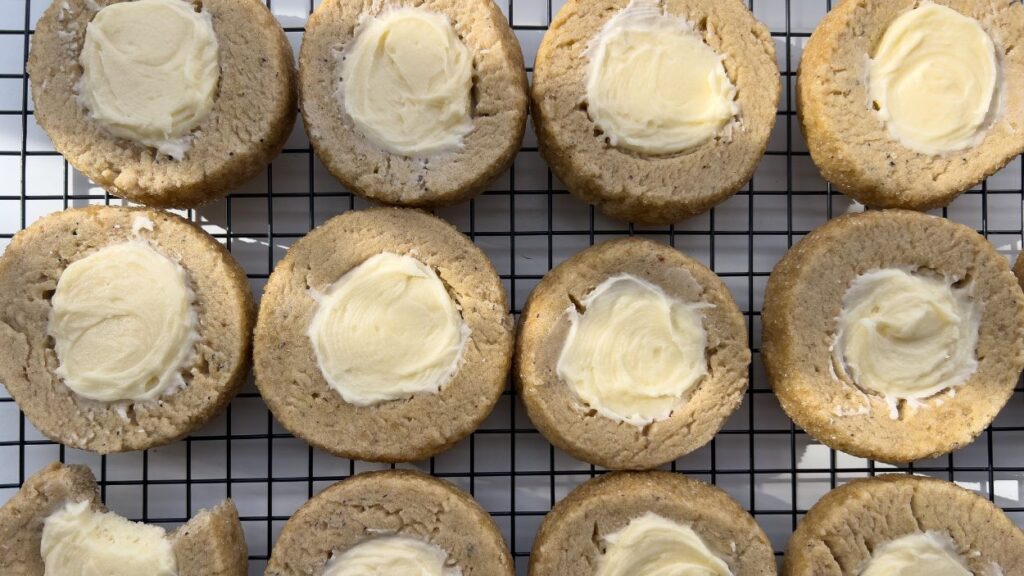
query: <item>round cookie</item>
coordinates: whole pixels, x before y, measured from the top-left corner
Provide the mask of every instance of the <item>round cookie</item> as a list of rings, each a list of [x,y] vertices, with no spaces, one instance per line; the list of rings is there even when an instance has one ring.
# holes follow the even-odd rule
[[[662,0],[657,2],[668,15],[681,17],[694,25],[706,44],[723,56],[726,73],[735,87],[739,121],[712,139],[684,151],[668,155],[648,155],[611,145],[588,111],[587,90],[588,47],[608,20],[631,4],[630,0],[602,0],[595,2],[569,0],[553,20],[538,50],[532,86],[532,109],[541,151],[551,168],[573,194],[615,218],[648,224],[669,224],[706,211],[737,192],[750,179],[767,146],[769,135],[775,122],[780,85],[773,40],[767,28],[754,18],[744,3],[738,0]]]
[[[713,553],[728,564],[729,573],[739,576],[768,576],[776,574],[776,565],[772,548],[767,536],[750,515],[725,492],[717,488],[675,473],[653,472],[613,472],[588,481],[575,489],[546,516],[535,539],[530,559],[529,576],[589,576],[595,573],[595,567],[606,550],[608,536],[618,533],[633,520],[651,512],[669,520],[691,527]]]
[[[179,161],[150,147],[124,138],[118,138],[97,122],[79,99],[78,86],[84,71],[78,60],[83,49],[87,27],[100,9],[125,0],[70,0],[52,3],[37,24],[28,63],[36,119],[69,163],[112,194],[150,206],[189,208],[224,196],[232,188],[255,176],[280,152],[293,127],[297,103],[293,53],[281,27],[261,0],[205,0],[193,2],[211,17],[219,49],[219,81],[211,111],[193,131],[191,147]]]
[[[531,293],[522,314],[516,349],[517,385],[532,422],[553,445],[582,460],[612,469],[649,469],[679,458],[709,442],[741,402],[747,387],[750,356],[743,316],[720,278],[703,265],[670,247],[646,239],[632,238],[604,242],[581,252],[550,271]],[[703,302],[712,305],[702,310],[708,374],[685,393],[689,397],[666,417],[640,426],[604,416],[582,403],[556,369],[570,328],[569,310],[577,309],[588,294],[608,279],[624,274],[649,282],[669,296],[687,303]]]
[[[942,455],[972,442],[991,422],[1012,395],[1024,362],[1024,297],[1007,263],[986,239],[968,227],[940,218],[900,209],[839,216],[811,233],[790,250],[774,269],[767,284],[763,314],[763,355],[768,377],[784,409],[799,426],[828,446],[861,457],[899,463]],[[832,356],[838,322],[846,297],[854,280],[879,269],[923,270],[969,289],[969,300],[980,304],[975,352],[977,368],[959,385],[913,402],[901,400],[897,406],[890,405],[884,396],[837,372]]]
[[[467,436],[486,418],[504,390],[513,348],[513,324],[502,283],[484,253],[451,225],[426,213],[408,209],[387,208],[348,212],[332,219],[293,245],[275,269],[266,286],[255,333],[254,371],[258,388],[280,424],[314,446],[340,456],[372,461],[416,461],[436,454]],[[470,331],[461,359],[449,381],[436,393],[419,393],[407,398],[362,405],[348,402],[328,383],[318,361],[308,332],[318,304],[312,291],[322,291],[370,258],[385,252],[413,257],[435,271]]]
[[[1014,48],[1024,42],[1024,8],[1019,3],[988,0],[934,0],[938,4],[977,20],[994,43],[1002,83],[1001,112],[990,122],[983,140],[975,146],[937,156],[916,152],[893,137],[874,108],[867,84],[868,64],[890,24],[909,9],[923,4],[917,0],[869,0],[861,2],[844,2],[835,6],[817,27],[804,50],[798,74],[797,95],[799,116],[811,155],[822,175],[845,194],[868,206],[880,208],[904,208],[924,210],[943,206],[1001,168],[1024,150],[1024,54]]]
[[[210,420],[228,404],[243,383],[248,368],[252,329],[255,319],[255,307],[244,271],[219,242],[196,226],[177,216],[157,210],[96,206],[54,213],[39,220],[15,236],[0,260],[0,379],[31,423],[48,437],[69,447],[105,453],[144,449],[178,440]],[[184,387],[149,401],[104,403],[78,395],[56,373],[58,359],[47,329],[57,282],[68,266],[108,246],[131,241],[142,241],[183,267],[194,298],[197,339],[193,346],[194,356],[182,366]]]
[[[386,4],[365,0],[327,0],[321,4],[308,20],[300,52],[299,79],[302,117],[312,145],[329,171],[349,189],[369,199],[388,204],[415,207],[433,207],[462,201],[483,192],[487,185],[510,166],[523,138],[528,110],[527,80],[519,42],[493,0],[403,0]],[[354,44],[367,19],[412,6],[445,17],[472,57],[471,130],[461,137],[461,146],[418,157],[388,151],[363,134],[344,107],[338,88],[342,78],[338,59]]]
[[[782,571],[783,576],[841,576],[860,573],[878,550],[887,543],[907,535],[932,532],[951,539],[972,573],[977,575],[1016,574],[1024,571],[1024,533],[995,505],[980,495],[939,479],[899,474],[856,480],[832,490],[813,506],[798,526],[789,543]],[[1002,571],[995,571],[994,564]]]
[[[4,543],[4,554],[0,555],[0,573],[27,576],[44,576],[44,565],[40,550],[45,519],[66,503],[89,502],[89,509],[103,513],[107,510],[100,499],[99,488],[92,473],[87,467],[54,462],[28,479],[18,492],[0,508],[0,537]],[[243,576],[248,573],[247,549],[242,528],[235,505],[229,500],[209,509],[201,510],[184,525],[168,534],[177,562],[177,575],[182,576]]]
[[[456,565],[464,576],[513,576],[514,564],[499,530],[487,512],[469,495],[447,482],[413,471],[389,470],[358,474],[329,487],[308,501],[286,523],[273,549],[266,571],[266,576],[295,576],[321,573],[329,559],[369,540],[386,535],[406,536],[439,547],[447,556],[448,565]]]

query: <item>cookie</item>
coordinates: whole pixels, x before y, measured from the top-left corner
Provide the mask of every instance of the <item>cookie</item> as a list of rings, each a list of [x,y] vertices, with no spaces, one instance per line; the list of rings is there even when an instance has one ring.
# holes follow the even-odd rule
[[[379,461],[416,461],[440,452],[470,434],[490,412],[504,390],[513,348],[512,322],[503,285],[484,253],[448,223],[425,213],[409,209],[386,208],[344,213],[328,221],[294,244],[271,275],[262,298],[255,336],[255,382],[278,421],[294,434],[321,449],[343,457]]]
[[[0,379],[31,423],[46,436],[67,446],[104,453],[146,449],[182,438],[221,412],[241,386],[248,371],[255,307],[244,271],[221,244],[197,226],[177,216],[157,210],[98,206],[67,210],[44,217],[16,235],[0,260]]]
[[[587,481],[575,489],[546,516],[534,541],[529,568],[529,576],[588,576],[594,574],[646,574],[657,567],[668,573],[694,573],[745,576],[770,576],[776,574],[776,565],[771,545],[763,531],[746,511],[724,491],[678,474],[663,472],[615,472]],[[673,567],[680,572],[669,572]]]
[[[982,575],[1015,574],[1024,571],[1024,534],[998,507],[979,495],[949,482],[932,478],[898,474],[851,481],[829,492],[809,510],[790,539],[782,571],[783,576],[836,576],[891,573],[880,571],[888,562],[890,570],[897,564],[891,552],[894,541],[898,547],[931,550],[930,564],[921,564],[918,568],[937,569],[959,565],[963,573]]]
[[[524,134],[528,106],[527,85],[520,46],[505,17],[492,0],[443,0],[391,2],[329,0],[321,3],[308,20],[300,54],[301,111],[312,146],[329,171],[353,192],[381,203],[411,207],[432,207],[458,202],[476,195],[511,165]],[[385,42],[387,49],[371,48]]]
[[[4,543],[4,554],[0,555],[0,570],[5,574],[24,576],[42,576],[49,563],[62,560],[59,550],[47,557],[45,565],[42,550],[53,546],[41,542],[52,539],[59,543],[59,529],[46,530],[49,520],[63,511],[82,504],[79,514],[102,513],[107,511],[100,499],[98,486],[92,472],[84,466],[67,466],[56,461],[28,479],[19,491],[0,510],[0,535]],[[151,531],[158,531],[153,540],[158,542],[165,539],[176,568],[175,573],[181,576],[208,576],[212,574],[227,576],[243,576],[248,573],[246,544],[236,508],[229,499],[214,508],[201,510],[185,524],[169,534],[163,535],[163,529],[148,525],[135,525],[130,539],[111,541],[129,549]],[[115,526],[126,521],[118,517],[114,519]],[[92,562],[103,562],[102,558],[93,556]],[[64,544],[73,551],[76,544]],[[88,544],[78,543],[80,549]]]
[[[788,415],[815,438],[833,448],[864,458],[900,463],[942,455],[972,442],[992,421],[1011,396],[1024,364],[1024,296],[1006,261],[986,239],[968,227],[940,218],[901,209],[848,215],[834,219],[805,237],[776,265],[767,283],[763,313],[763,356],[772,387]]]
[[[798,72],[797,109],[812,159],[824,177],[843,193],[870,207],[926,210],[943,206],[1007,164],[1024,150],[1024,54],[1014,48],[1024,41],[1024,6],[995,0],[941,0],[922,2],[915,0],[870,0],[837,4],[820,23],[805,47]],[[938,43],[958,38],[943,50],[924,45],[916,53],[907,47],[903,54],[917,63],[907,67],[906,86],[918,86],[917,100],[891,106],[898,115],[902,108],[912,130],[893,131],[884,85],[901,80],[899,42],[922,42],[930,36]],[[991,96],[972,117],[955,126],[938,125],[939,120],[967,116],[975,103],[961,100],[965,94]],[[969,131],[938,149],[933,141],[916,142],[914,132],[955,135],[956,129]],[[945,37],[944,20],[978,37],[969,47],[965,33]],[[879,58],[885,34],[896,23],[898,29]],[[874,89],[870,81],[875,60],[895,69],[877,69]],[[921,18],[921,10],[939,12],[941,20],[925,12],[920,24],[899,18]],[[985,86],[977,77],[990,67],[992,72]],[[924,77],[912,76],[922,70],[930,70]],[[974,53],[975,59],[958,61]]]
[[[294,125],[297,93],[292,50],[278,22],[263,3],[257,0],[205,0],[193,3],[180,0],[147,0],[135,3],[158,7],[154,15],[119,16],[97,26],[97,15],[120,9],[121,0],[69,0],[50,4],[36,26],[28,63],[36,119],[69,163],[112,194],[149,206],[189,208],[224,196],[232,188],[255,176],[280,152]],[[196,57],[168,69],[149,60],[134,63],[130,57],[149,42],[153,43],[147,55],[155,59]],[[91,100],[83,61],[95,75],[96,97]],[[178,99],[161,100],[174,86],[185,85]],[[172,117],[174,126],[153,128]],[[150,116],[140,117],[140,110],[152,108]],[[120,51],[117,40],[133,48]],[[182,83],[186,80],[196,80],[196,85]]]
[[[669,224],[706,211],[744,187],[764,153],[775,121],[780,85],[773,40],[767,28],[755,19],[744,3],[736,0],[603,0],[596,2],[568,1],[559,11],[546,33],[537,54],[532,87],[532,111],[542,155],[570,192],[615,218],[649,224]],[[689,110],[686,94],[697,100],[712,92],[719,97],[705,109]],[[623,48],[605,52],[601,46],[621,41]],[[659,82],[672,83],[676,90],[657,91]],[[609,65],[608,75],[593,72],[596,65]],[[708,73],[689,75],[699,62]],[[696,125],[708,128],[691,133],[684,127]],[[645,36],[657,33],[657,38],[638,44]],[[663,70],[646,68],[665,61]],[[616,78],[624,83],[616,89]]]
[[[417,472],[401,470],[389,470],[359,474],[330,486],[303,505],[286,523],[273,549],[266,571],[266,576],[295,576],[311,574],[350,574],[377,573],[381,563],[374,564],[372,554],[359,554],[368,549],[382,551],[407,573],[429,572],[419,561],[429,566],[433,563],[434,573],[457,574],[468,576],[511,576],[515,573],[512,558],[494,521],[470,496],[449,483]]]
[[[522,314],[516,350],[516,382],[530,419],[551,443],[579,459],[612,469],[640,469],[656,467],[693,451],[709,442],[740,403],[747,388],[750,356],[743,316],[723,283],[712,271],[675,249],[646,239],[630,238],[601,243],[578,254],[550,271],[531,293]],[[603,322],[586,329],[589,314],[590,322]],[[618,306],[622,314],[611,313]]]

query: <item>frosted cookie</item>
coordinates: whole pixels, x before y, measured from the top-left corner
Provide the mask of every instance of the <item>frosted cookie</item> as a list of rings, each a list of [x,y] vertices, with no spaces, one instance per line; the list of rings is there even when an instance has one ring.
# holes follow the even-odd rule
[[[255,309],[245,274],[228,252],[212,237],[183,218],[156,210],[103,206],[67,210],[44,217],[16,235],[0,259],[0,379],[31,423],[50,439],[71,447],[104,453],[144,449],[176,440],[203,425],[225,407],[242,384],[247,371]]]
[[[482,251],[451,225],[426,213],[405,209],[371,209],[337,216],[298,241],[276,267],[265,288],[255,334],[255,382],[279,423],[317,448],[345,457],[378,461],[415,461],[438,453],[470,434],[487,416],[505,388],[513,347],[512,322],[502,282]]]
[[[302,576],[313,574],[328,576],[360,576],[368,574],[429,574],[443,576],[514,576],[514,565],[502,536],[491,517],[472,497],[449,483],[417,472],[391,470],[359,474],[331,486],[304,504],[286,523],[273,549],[265,576]]]
[[[725,286],[715,274],[696,261],[667,246],[646,239],[633,238],[605,242],[581,252],[550,271],[530,295],[522,314],[516,352],[517,384],[531,421],[553,445],[582,460],[612,469],[649,469],[676,459],[708,443],[741,402],[747,386],[750,356],[743,316]]]
[[[899,463],[942,455],[970,443],[989,425],[1010,397],[1024,364],[1024,296],[1005,259],[982,236],[966,226],[916,212],[890,210],[843,216],[823,225],[794,246],[776,266],[767,283],[763,313],[763,356],[770,381],[786,413],[812,436],[831,447],[861,457]]]
[[[678,474],[663,472],[616,472],[587,481],[575,489],[546,516],[535,539],[530,558],[529,576],[630,576],[644,574],[705,574],[713,576],[775,576],[776,565],[771,545],[763,531],[746,511],[724,491]]]
[[[889,475],[868,479],[855,480],[828,493],[807,513],[790,540],[782,572],[783,576],[907,576],[918,574],[941,576],[999,576],[1024,573],[1024,534],[1003,511],[982,496],[945,481],[932,478],[903,475]]]
[[[819,25],[806,46],[800,66],[797,95],[800,118],[812,158],[825,178],[846,194],[869,206],[926,209],[947,205],[955,197],[997,171],[1024,150],[1024,54],[1015,48],[1024,42],[1024,8],[1020,3],[987,0],[867,0],[839,3]]]
[[[200,511],[184,525],[169,533],[163,527],[130,521],[106,509],[100,499],[99,490],[92,472],[84,466],[69,466],[53,463],[27,480],[19,492],[0,508],[0,540],[3,544],[3,552],[0,556],[0,574],[23,576],[43,576],[47,574],[86,576],[108,576],[112,574],[145,574],[149,576],[244,576],[248,572],[246,543],[235,505],[229,500],[213,508]]]
[[[492,0],[445,0],[378,2],[370,0],[325,0],[309,18],[300,53],[301,111],[311,143],[328,170],[351,191],[386,204],[423,207],[451,204],[476,195],[511,164],[524,134],[528,103],[527,84],[520,47],[504,16]]]
[[[645,223],[672,223],[707,210],[737,192],[749,180],[764,153],[775,118],[781,82],[771,35],[740,0],[570,0],[558,13],[544,37],[536,59],[532,88],[533,114],[542,154],[569,191],[615,218]]]
[[[77,169],[114,195],[151,206],[188,208],[220,197],[258,173],[281,150],[294,124],[296,105],[296,88],[292,50],[279,24],[261,0],[68,0],[51,3],[36,26],[28,63],[36,119],[51,138],[56,149]]]

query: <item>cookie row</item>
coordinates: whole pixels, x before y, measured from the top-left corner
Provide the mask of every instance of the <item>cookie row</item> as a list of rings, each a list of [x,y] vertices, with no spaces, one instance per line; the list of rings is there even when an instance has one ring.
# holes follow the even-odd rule
[[[772,545],[753,517],[723,490],[670,472],[615,472],[584,482],[555,505],[541,524],[533,543],[528,572],[531,576],[617,576],[696,573],[723,576],[774,576],[777,571]],[[324,489],[296,511],[284,526],[271,551],[266,576],[396,574],[415,574],[513,576],[515,563],[493,518],[469,495],[443,480],[412,471],[393,470],[358,474]],[[782,569],[784,576],[881,575],[916,573],[998,575],[1024,572],[1024,533],[996,506],[979,495],[940,479],[897,474],[852,481],[827,493],[807,513],[790,539]],[[104,508],[96,481],[88,467],[53,464],[30,478],[23,487],[0,511],[0,535],[6,544],[0,567],[5,573],[42,574],[71,566],[88,550],[90,566],[108,573],[115,568],[160,576],[242,576],[248,573],[246,544],[237,512],[230,500],[198,514],[180,529],[168,534],[160,527],[131,522]]]
[[[325,0],[308,19],[296,73],[288,40],[263,3],[256,0],[210,0],[197,5],[181,0],[70,0],[52,4],[38,23],[28,64],[36,118],[71,164],[113,194],[156,207],[191,207],[221,196],[254,175],[284,148],[299,104],[310,143],[329,171],[350,190],[385,204],[429,208],[476,196],[510,165],[522,141],[530,101],[541,154],[571,192],[614,217],[644,223],[671,223],[708,210],[746,185],[764,154],[778,113],[781,80],[772,36],[740,0],[570,0],[553,20],[538,51],[530,95],[519,43],[492,0],[440,0],[391,3]],[[1015,2],[874,0],[837,6],[823,21],[804,50],[796,89],[799,114],[812,158],[827,180],[852,197],[872,207],[932,208],[946,204],[1023,152],[1024,58],[1015,48],[1024,38],[1024,7]]]
[[[483,252],[450,224],[416,210],[374,209],[338,215],[297,242],[275,268],[265,287],[257,322],[245,274],[218,241],[180,217],[147,208],[92,207],[53,213],[16,235],[0,262],[0,378],[31,422],[48,437],[68,446],[104,453],[143,449],[180,439],[224,409],[248,372],[251,342],[256,386],[278,421],[299,438],[340,457],[386,462],[417,461],[439,453],[473,432],[499,402],[515,355],[515,385],[533,423],[555,446],[582,460],[613,469],[648,469],[673,461],[707,444],[746,397],[751,352],[747,322],[723,281],[703,265],[669,246],[634,237],[597,244],[557,265],[533,290],[522,312],[516,339],[503,283]],[[832,220],[797,243],[776,266],[766,285],[761,352],[773,390],[792,419],[817,439],[840,451],[887,462],[906,462],[946,454],[971,442],[990,424],[1011,396],[1024,364],[1024,294],[1004,258],[977,232],[944,219],[910,211],[890,210],[847,215]]]

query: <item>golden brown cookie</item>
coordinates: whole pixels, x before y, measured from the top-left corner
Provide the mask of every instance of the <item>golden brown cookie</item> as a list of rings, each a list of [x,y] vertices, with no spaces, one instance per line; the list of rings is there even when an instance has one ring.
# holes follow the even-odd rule
[[[15,236],[0,260],[0,379],[32,424],[48,437],[67,446],[104,453],[144,449],[174,441],[195,430],[221,412],[241,386],[248,371],[255,307],[244,271],[224,247],[199,227],[173,214],[151,209],[96,206],[55,213],[39,220]],[[53,293],[64,270],[72,263],[109,245],[140,240],[182,266],[194,295],[197,338],[192,359],[182,368],[184,386],[156,399],[138,402],[100,402],[77,395],[55,372],[59,364],[48,328]]]
[[[994,42],[1003,85],[1001,111],[992,119],[983,140],[973,147],[937,156],[915,152],[891,136],[884,122],[872,107],[867,84],[867,66],[891,22],[906,11],[922,3],[918,0],[864,0],[838,3],[819,24],[805,48],[798,73],[797,108],[813,161],[826,179],[844,193],[866,205],[878,208],[904,208],[924,210],[943,206],[1007,164],[1024,150],[1024,55],[1017,48],[1024,40],[1024,8],[1019,3],[996,0],[935,0],[940,4],[978,21]]]
[[[587,481],[575,489],[546,516],[535,539],[530,559],[529,576],[589,576],[595,573],[595,566],[606,551],[608,536],[617,533],[633,520],[652,512],[664,518],[689,527],[698,535],[711,552],[724,561],[735,576],[773,576],[777,570],[772,548],[767,536],[750,515],[725,492],[717,488],[675,473],[653,472],[615,472]]]
[[[296,576],[320,573],[329,559],[373,538],[392,536],[410,537],[440,548],[447,556],[447,566],[456,565],[464,576],[511,576],[515,573],[513,561],[501,534],[488,513],[469,495],[447,482],[416,472],[400,470],[361,473],[329,487],[304,504],[286,523],[273,549],[266,572],[266,576]]]
[[[513,328],[503,285],[484,253],[448,223],[418,210],[390,208],[348,212],[332,219],[293,245],[269,278],[261,303],[254,348],[256,384],[279,423],[314,446],[340,456],[377,461],[416,461],[445,450],[472,432],[488,415],[505,388],[513,344]],[[408,398],[363,405],[346,402],[328,383],[318,363],[308,331],[317,306],[313,291],[322,291],[369,258],[385,252],[413,257],[434,270],[471,330],[455,374],[437,393],[421,393]]]
[[[952,540],[973,574],[987,575],[1024,573],[1024,533],[994,504],[975,493],[939,479],[898,474],[852,481],[831,491],[815,504],[800,523],[790,540],[782,572],[784,576],[852,576],[860,573],[876,551],[887,543],[904,536],[929,532]]]
[[[527,84],[520,46],[505,17],[492,0],[429,0],[424,2],[405,0],[383,4],[369,0],[326,0],[309,17],[300,53],[299,80],[301,91],[301,111],[312,146],[329,171],[349,189],[367,198],[387,204],[415,207],[431,207],[455,203],[479,194],[492,180],[509,167],[518,150],[524,133],[528,107]],[[472,56],[472,130],[462,138],[462,147],[423,157],[411,157],[383,150],[358,129],[337,96],[340,74],[337,57],[352,45],[365,18],[412,6],[445,16]]]
[[[970,443],[987,427],[1010,398],[1024,364],[1024,296],[1006,261],[986,239],[968,227],[940,218],[900,209],[841,216],[812,232],[791,249],[774,269],[767,284],[763,314],[763,356],[770,381],[786,413],[812,436],[831,447],[857,456],[891,462],[906,462],[944,454]],[[961,385],[915,402],[902,401],[892,407],[883,396],[856,383],[836,369],[832,353],[845,295],[856,278],[878,269],[903,269],[960,282],[980,310],[974,355],[978,366]]]
[[[532,422],[551,443],[579,459],[612,469],[650,469],[680,457],[708,443],[741,402],[747,387],[750,356],[743,316],[722,281],[709,269],[675,249],[646,239],[631,238],[605,242],[577,254],[548,273],[532,292],[523,311],[517,344],[516,363],[517,385]],[[582,402],[555,369],[570,327],[569,310],[578,308],[587,295],[608,279],[625,274],[647,281],[681,302],[711,304],[703,311],[708,374],[686,393],[686,399],[665,418],[641,426],[604,416]]]
[[[49,515],[67,503],[90,502],[89,507],[96,511],[107,511],[100,499],[98,486],[92,472],[84,466],[67,466],[56,461],[27,480],[19,492],[0,508],[0,537],[4,543],[0,561],[0,572],[6,575],[29,576],[44,576],[44,566],[40,548],[44,522]],[[243,576],[248,573],[247,547],[235,505],[229,500],[213,508],[202,510],[184,525],[169,534],[177,561],[178,576]]]
[[[561,8],[544,37],[537,55],[532,88],[533,114],[542,153],[554,172],[573,194],[615,218],[650,224],[672,223],[703,212],[734,194],[749,180],[764,153],[776,116],[780,85],[773,41],[767,28],[753,17],[746,5],[738,0],[665,0],[658,3],[668,15],[681,17],[694,24],[706,43],[723,56],[726,72],[737,90],[738,122],[735,127],[696,147],[669,156],[651,156],[612,146],[590,117],[586,95],[588,46],[608,20],[629,5],[631,0],[569,1]]]
[[[83,73],[79,61],[88,25],[101,8],[125,0],[69,0],[50,4],[36,27],[28,63],[36,119],[53,141],[55,148],[76,168],[112,194],[151,206],[189,208],[220,197],[258,173],[280,152],[294,125],[296,106],[296,86],[293,53],[281,27],[261,0],[203,0],[195,3],[210,14],[219,46],[220,80],[212,110],[194,131],[191,148],[180,161],[144,145],[114,136],[92,118],[77,96],[77,85]]]

